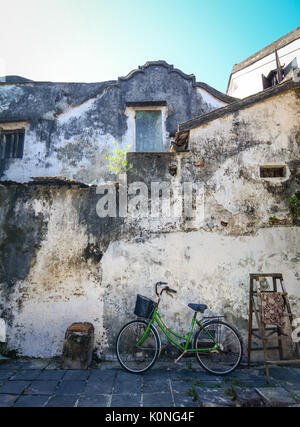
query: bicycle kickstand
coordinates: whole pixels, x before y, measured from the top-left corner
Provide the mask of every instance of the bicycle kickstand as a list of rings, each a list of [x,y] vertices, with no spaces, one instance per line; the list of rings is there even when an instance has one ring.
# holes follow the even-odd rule
[[[187,352],[185,349],[182,353],[182,354],[173,362],[177,364],[181,359]]]

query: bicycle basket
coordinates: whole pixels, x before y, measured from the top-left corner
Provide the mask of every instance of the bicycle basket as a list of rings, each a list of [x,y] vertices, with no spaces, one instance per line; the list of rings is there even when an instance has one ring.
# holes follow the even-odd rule
[[[149,318],[152,316],[156,303],[152,300],[144,296],[137,294],[136,303],[135,307],[134,314],[139,317]]]

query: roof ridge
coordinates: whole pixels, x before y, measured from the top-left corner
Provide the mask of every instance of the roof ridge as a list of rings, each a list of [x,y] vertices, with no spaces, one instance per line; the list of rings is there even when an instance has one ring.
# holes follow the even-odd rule
[[[194,87],[200,87],[204,89],[210,93],[217,98],[224,102],[230,103],[234,102],[238,99],[225,94],[225,93],[219,91],[206,83],[202,82],[197,82],[194,74],[187,74],[170,64],[163,60],[158,60],[156,61],[148,61],[142,66],[138,66],[138,68],[133,70],[129,72],[126,76],[118,78],[118,83],[131,79],[136,73],[144,73],[146,68],[153,66],[162,66],[166,68],[170,74],[173,72],[179,74],[183,78],[191,81]]]
[[[163,60],[158,60],[156,61],[148,61],[143,65],[131,71],[124,77],[119,77],[115,80],[104,82],[107,85],[103,85],[99,91],[85,99],[80,103],[73,106],[72,105],[72,109],[77,107],[83,104],[91,99],[95,98],[99,95],[106,89],[113,86],[117,87],[123,82],[129,80],[137,73],[144,73],[146,68],[153,66],[163,66],[171,73],[173,72],[179,74],[183,78],[187,80],[191,80],[193,87],[200,87],[209,92],[210,94],[224,102],[229,103],[236,102],[238,99],[225,94],[221,92],[209,85],[203,82],[196,82],[196,78],[194,74],[187,74],[176,68],[172,65]],[[58,113],[57,116],[67,113],[67,111],[63,111],[62,113]]]

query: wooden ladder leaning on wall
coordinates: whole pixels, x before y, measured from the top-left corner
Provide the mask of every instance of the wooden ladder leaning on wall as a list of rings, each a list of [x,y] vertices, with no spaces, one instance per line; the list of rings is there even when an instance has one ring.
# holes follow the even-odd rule
[[[248,348],[248,367],[250,367],[251,357],[251,352],[260,350],[264,352],[264,358],[267,380],[268,383],[270,379],[269,370],[269,365],[279,365],[300,364],[300,347],[299,343],[295,343],[295,355],[297,355],[297,359],[284,359],[283,348],[282,342],[284,335],[278,326],[267,326],[262,320],[262,310],[260,285],[259,278],[272,278],[272,290],[262,291],[265,293],[278,292],[277,280],[280,282],[286,314],[289,320],[291,331],[292,329],[292,323],[294,318],[291,309],[287,293],[284,286],[282,274],[278,273],[272,273],[268,274],[262,273],[250,274],[249,312]],[[279,350],[279,360],[270,360],[268,356],[268,350]],[[276,346],[268,347],[267,342],[269,339],[274,338],[274,334],[277,334],[278,345]],[[252,337],[259,338],[262,342],[262,347],[252,347]],[[257,325],[256,329],[253,326],[253,313],[254,313]],[[256,281],[256,287],[253,286]]]

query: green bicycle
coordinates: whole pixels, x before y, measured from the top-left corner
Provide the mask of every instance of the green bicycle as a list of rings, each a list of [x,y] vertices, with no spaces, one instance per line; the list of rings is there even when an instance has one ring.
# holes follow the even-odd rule
[[[236,329],[223,321],[219,317],[205,318],[202,323],[197,320],[197,314],[206,310],[207,306],[203,304],[187,304],[195,312],[187,336],[181,336],[167,327],[158,311],[161,295],[165,292],[170,296],[178,292],[168,287],[166,282],[156,282],[155,291],[158,298],[157,303],[146,297],[138,295],[134,312],[139,318],[124,325],[117,336],[116,345],[116,351],[117,357],[122,367],[129,372],[140,374],[150,369],[158,359],[161,349],[161,339],[153,323],[155,322],[170,342],[176,346],[181,352],[180,356],[175,360],[175,364],[184,356],[190,353],[195,353],[198,361],[202,367],[211,374],[220,375],[226,375],[236,369],[242,359],[243,346],[241,337]],[[200,327],[194,335],[192,347],[191,344],[195,323]],[[158,286],[164,286],[159,293]],[[179,343],[175,338],[185,342]]]

